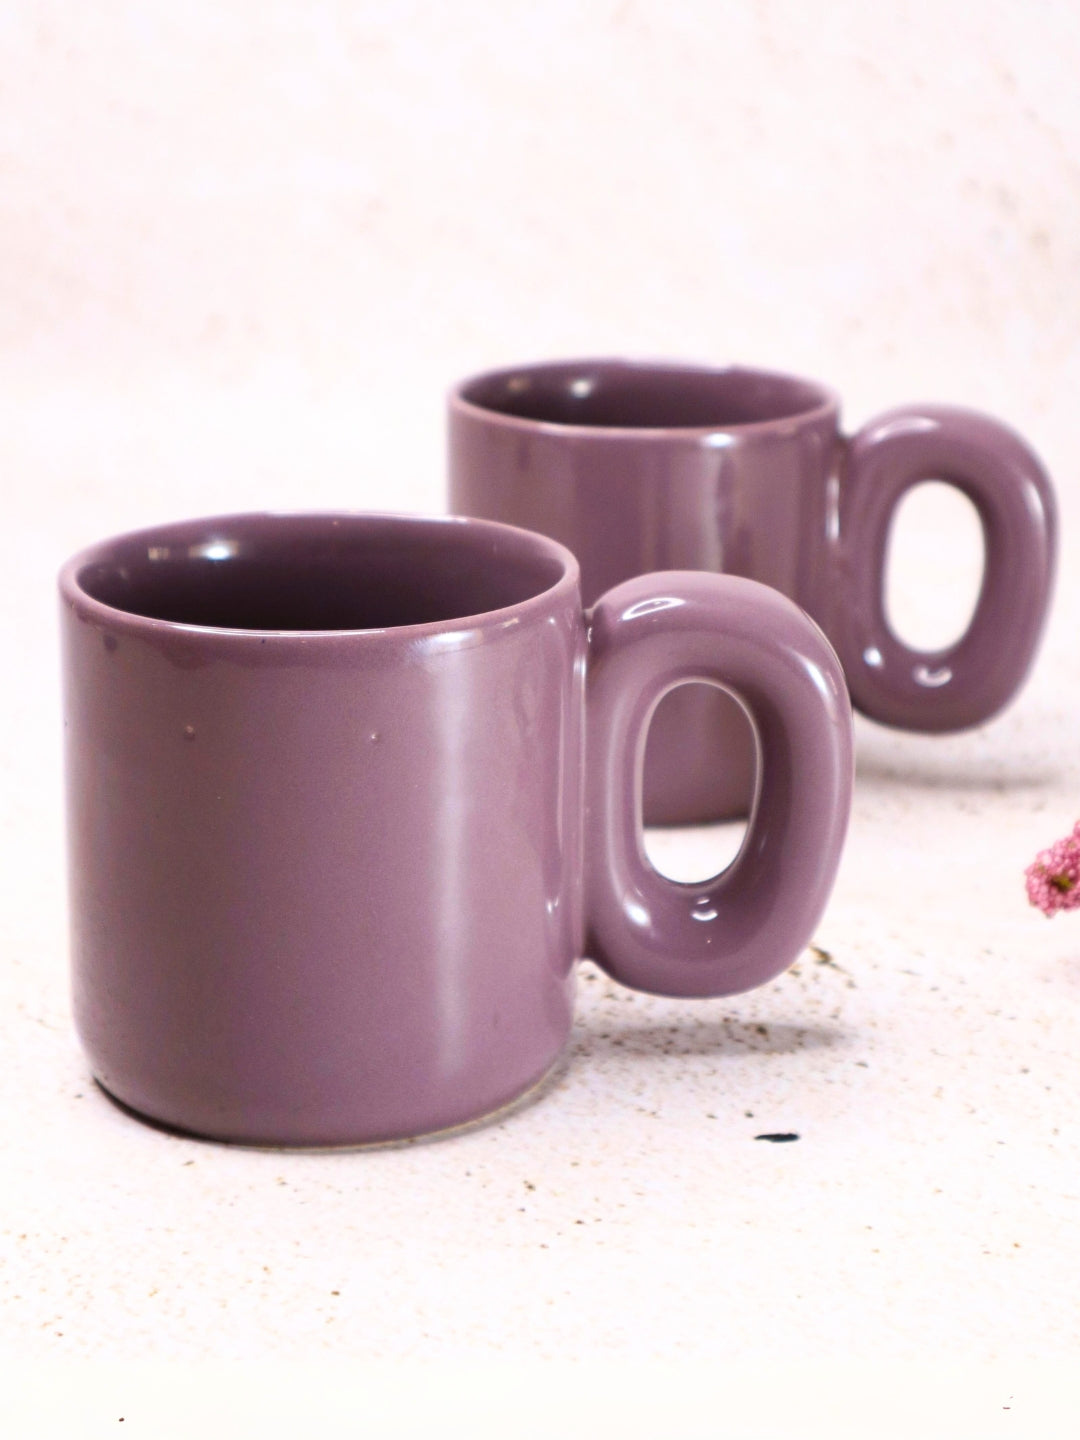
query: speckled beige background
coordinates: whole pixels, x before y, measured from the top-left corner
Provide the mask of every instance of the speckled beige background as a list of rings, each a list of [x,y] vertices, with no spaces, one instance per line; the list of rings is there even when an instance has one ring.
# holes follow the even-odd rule
[[[2,572],[4,905],[0,909],[0,1347],[33,1363],[258,1360],[686,1362],[700,1367],[951,1361],[989,1366],[1007,1391],[1011,1365],[1077,1357],[1080,1191],[1080,919],[1043,920],[1023,904],[1021,867],[1080,814],[1077,516],[1080,488],[1080,13],[1072,3],[732,3],[644,0],[525,3],[57,3],[9,0],[0,9],[0,466],[7,542]],[[997,412],[1030,437],[1057,478],[1066,528],[1058,608],[1033,682],[1006,716],[976,734],[934,740],[859,726],[859,790],[842,873],[813,951],[773,987],[730,1002],[679,1003],[632,996],[585,967],[578,1030],[567,1065],[540,1104],[454,1141],[363,1155],[279,1156],[208,1148],[138,1127],[95,1092],[71,1033],[66,986],[52,575],[67,552],[105,533],[166,517],[250,507],[442,508],[442,393],[452,378],[489,364],[582,351],[737,360],[805,370],[842,390],[851,425],[907,398],[950,400]],[[961,505],[942,496],[913,508],[893,578],[894,613],[913,636],[959,623],[977,578],[978,546]],[[652,854],[671,871],[700,874],[731,835],[655,836]],[[799,1131],[797,1145],[755,1143],[764,1130]]]

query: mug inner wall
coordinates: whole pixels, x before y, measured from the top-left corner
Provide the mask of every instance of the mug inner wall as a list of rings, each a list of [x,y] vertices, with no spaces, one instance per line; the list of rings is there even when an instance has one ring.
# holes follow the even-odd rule
[[[414,523],[351,526],[348,522],[284,522],[211,529],[199,535],[164,532],[132,537],[105,557],[90,561],[78,572],[77,583],[88,596],[122,612],[177,624],[233,630],[280,631],[355,631],[454,621],[519,604],[552,588],[565,572],[560,559],[523,542],[517,546],[496,528]]]
[[[724,428],[793,418],[821,408],[830,397],[814,384],[783,375],[740,369],[713,371],[688,368],[582,362],[502,372],[477,378],[461,391],[463,398],[474,406],[521,419],[571,426],[610,428]]]

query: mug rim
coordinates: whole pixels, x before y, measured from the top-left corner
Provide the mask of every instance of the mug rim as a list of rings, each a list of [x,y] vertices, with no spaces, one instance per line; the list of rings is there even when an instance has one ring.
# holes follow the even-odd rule
[[[399,512],[330,510],[244,511],[170,521],[109,536],[72,554],[60,569],[57,582],[62,602],[81,619],[151,637],[183,637],[231,642],[285,645],[295,641],[307,648],[315,641],[324,642],[405,638],[411,640],[501,629],[532,616],[550,613],[553,606],[580,588],[579,564],[572,552],[558,541],[526,528],[471,516]],[[546,557],[562,566],[554,582],[512,604],[436,620],[366,628],[282,629],[211,625],[159,618],[99,600],[85,588],[80,578],[87,567],[115,558],[122,546],[161,543],[192,536],[192,532],[220,530],[253,523],[286,524],[293,522],[344,522],[366,528],[389,526],[399,529],[444,530],[446,534],[489,533],[519,547],[521,559]],[[212,543],[211,534],[203,542]]]
[[[760,366],[614,356],[589,356],[526,362],[518,365],[500,366],[467,376],[452,387],[448,396],[450,410],[481,418],[486,422],[524,430],[550,432],[564,436],[578,435],[624,439],[670,436],[704,439],[712,435],[734,433],[743,434],[790,429],[831,414],[839,416],[840,394],[824,383],[787,372]],[[607,425],[528,417],[492,408],[470,397],[466,392],[475,386],[521,375],[534,375],[579,367],[601,367],[667,375],[688,374],[718,377],[736,375],[799,386],[816,392],[816,403],[807,408],[759,420],[691,425]]]

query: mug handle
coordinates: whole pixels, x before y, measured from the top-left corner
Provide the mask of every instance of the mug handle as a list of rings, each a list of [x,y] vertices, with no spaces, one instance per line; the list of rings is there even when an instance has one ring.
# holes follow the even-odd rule
[[[849,443],[840,471],[837,524],[838,603],[826,628],[842,662],[854,706],[872,719],[897,727],[928,732],[962,730],[990,718],[1010,700],[1021,685],[1035,655],[1049,603],[1056,552],[1056,506],[1050,481],[1038,458],[1017,434],[991,418],[954,407],[920,406],[893,410],[868,423]],[[968,629],[954,644],[934,652],[912,650],[895,636],[885,617],[884,588],[888,533],[898,502],[912,486],[931,478],[951,484],[969,498],[979,514],[984,536],[985,566],[979,597]]]
[[[664,572],[637,577],[608,591],[590,611],[587,689],[586,952],[614,978],[633,988],[671,996],[716,996],[736,993],[764,983],[787,968],[808,941],[828,899],[838,865],[850,809],[853,767],[852,716],[840,664],[821,631],[794,603],[764,585],[737,577],[699,572]],[[658,703],[670,689],[695,680],[727,689],[747,710],[757,738],[759,782],[746,835],[737,858],[721,875],[700,884],[681,884],[662,877],[645,858],[642,834],[642,774],[648,723]]]

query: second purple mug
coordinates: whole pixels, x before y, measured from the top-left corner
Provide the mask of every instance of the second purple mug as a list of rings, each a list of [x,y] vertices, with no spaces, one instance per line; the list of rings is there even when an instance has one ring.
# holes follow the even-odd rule
[[[557,538],[578,556],[586,604],[633,574],[676,568],[731,573],[771,585],[794,600],[820,624],[837,650],[856,709],[882,723],[912,730],[948,732],[989,719],[1016,693],[1032,662],[1045,618],[1052,580],[1056,525],[1053,493],[1040,461],[1015,433],[985,415],[927,404],[888,412],[848,439],[840,432],[838,397],[815,382],[765,371],[602,360],[579,360],[502,369],[467,380],[452,390],[449,403],[449,500],[453,511],[521,525]],[[975,612],[965,635],[938,653],[915,651],[898,639],[887,622],[883,594],[890,522],[904,493],[926,479],[946,480],[967,495],[978,511],[984,532],[985,574]],[[737,703],[717,689],[692,684],[672,693],[660,706],[649,733],[645,773],[645,816],[652,823],[692,823],[747,812],[755,765],[753,733]]]
[[[490,1113],[536,1084],[557,1058],[570,1030],[575,960],[587,953],[626,984],[667,995],[723,995],[764,983],[796,958],[821,914],[835,875],[851,798],[851,715],[840,668],[824,637],[789,600],[751,581],[692,573],[653,574],[619,586],[584,611],[575,557],[551,539],[487,521],[352,515],[242,515],[174,524],[104,542],[74,558],[61,573],[74,997],[79,1033],[101,1085],[136,1112],[198,1135],[261,1144],[328,1145],[383,1141],[441,1130]],[[722,876],[694,885],[666,881],[646,861],[641,840],[640,767],[648,716],[666,690],[693,677],[728,686],[754,718],[762,753],[760,793],[742,852]]]

